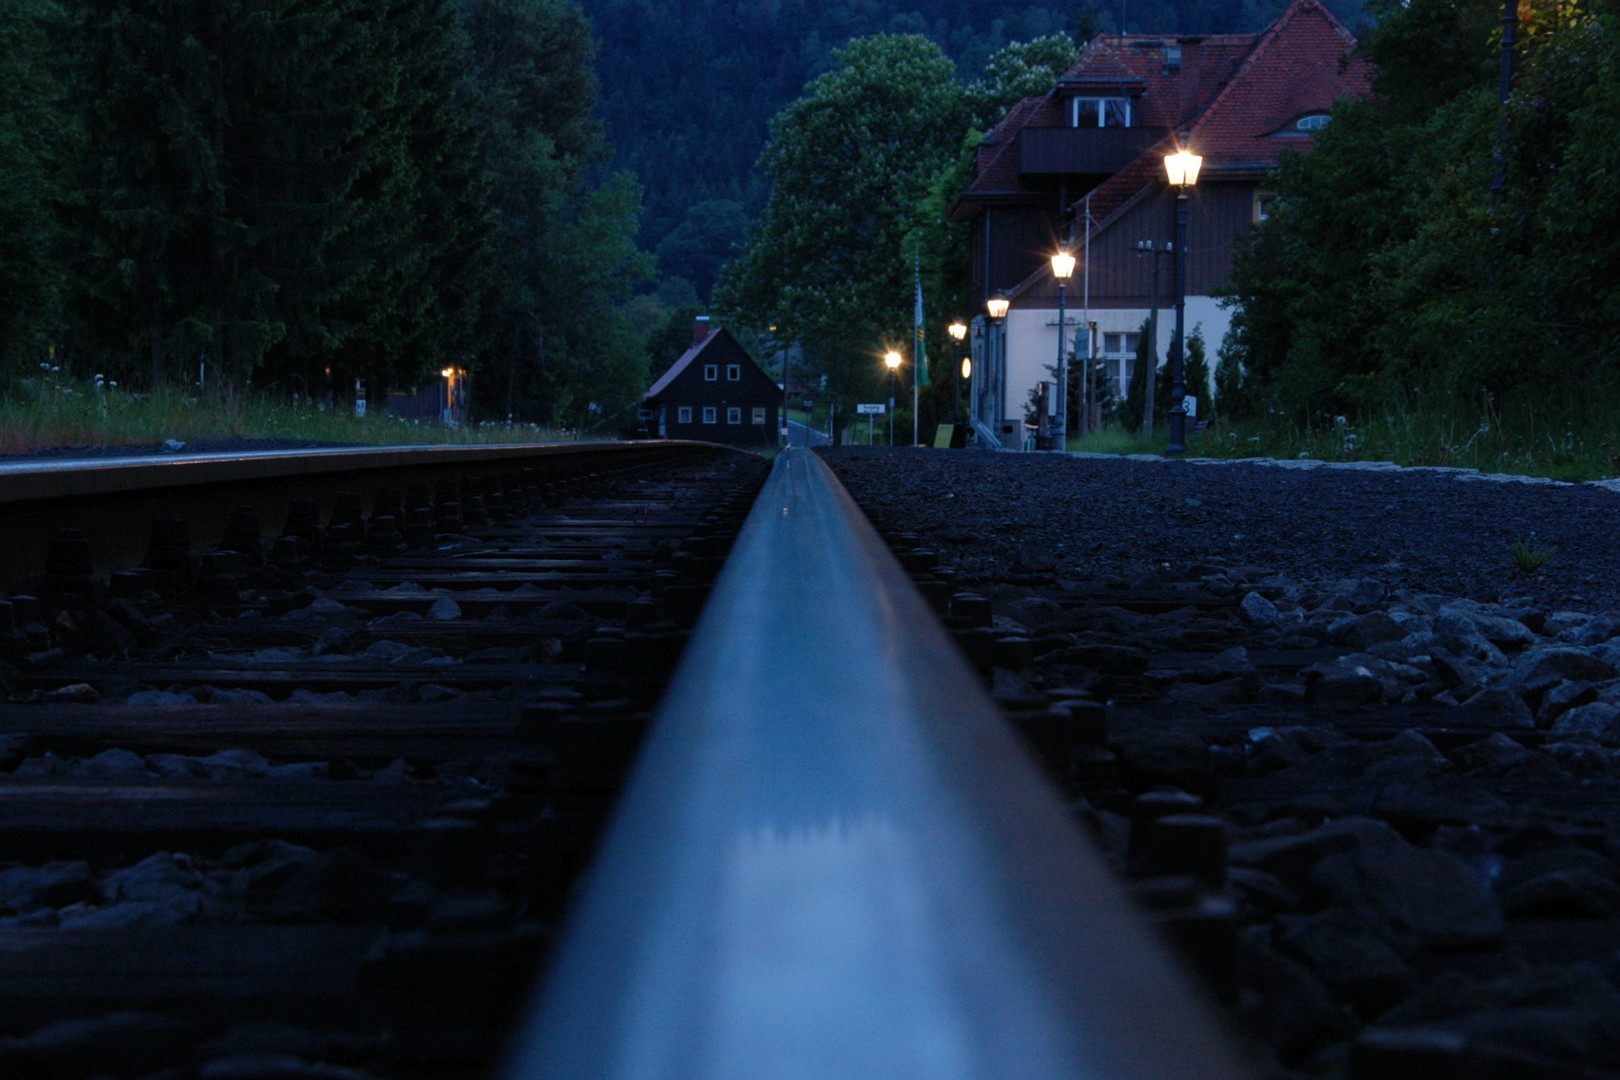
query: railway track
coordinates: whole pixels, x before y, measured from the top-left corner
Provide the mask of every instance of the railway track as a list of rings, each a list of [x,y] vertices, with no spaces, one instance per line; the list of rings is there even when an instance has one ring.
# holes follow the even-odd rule
[[[272,460],[209,464],[176,487],[136,471],[74,474],[64,498],[36,475],[0,491],[16,558],[0,628],[0,1075],[183,1078],[1002,1076],[1244,1076],[1227,1029],[1233,1017],[1269,1067],[1361,1080],[1446,1068],[1490,1075],[1607,1076],[1584,960],[1620,949],[1608,880],[1620,790],[1606,751],[1510,721],[1492,704],[1332,702],[1312,679],[1365,656],[1354,642],[1255,632],[1231,583],[1062,584],[1031,566],[967,587],[903,517],[872,528],[816,456],[792,451],[774,465],[712,448],[667,446],[456,460],[324,455],[286,475]],[[1496,1008],[1459,1028],[1438,1000],[1404,998],[1431,981]],[[1366,880],[1408,881],[1409,903],[1349,883],[1347,865]],[[1167,940],[1198,979],[1191,985],[1162,950]]]
[[[0,476],[13,579],[0,619],[0,1076],[474,1077],[493,1070],[627,766],[767,466],[759,459],[706,446],[485,453],[340,454],[81,469],[64,481],[35,473]]]

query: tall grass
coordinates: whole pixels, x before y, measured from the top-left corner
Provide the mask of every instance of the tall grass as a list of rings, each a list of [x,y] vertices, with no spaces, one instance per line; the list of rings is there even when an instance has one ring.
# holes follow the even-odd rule
[[[436,423],[418,423],[384,415],[353,416],[352,410],[337,408],[329,410],[254,393],[202,393],[175,388],[135,394],[105,380],[71,380],[43,370],[38,377],[16,380],[0,402],[0,453],[15,454],[43,448],[149,446],[171,439],[188,443],[211,439],[258,438],[306,442],[375,445],[551,441],[574,437],[572,432],[553,432],[528,424],[488,424],[448,428]]]
[[[1606,398],[1554,408],[1528,403],[1504,410],[1483,396],[1478,402],[1418,406],[1395,406],[1365,417],[1326,416],[1307,426],[1280,415],[1237,423],[1216,419],[1207,429],[1187,433],[1187,456],[1230,458],[1257,457],[1335,461],[1388,461],[1403,465],[1429,465],[1474,468],[1482,471],[1573,480],[1604,479],[1620,475],[1620,404],[1609,405]],[[1113,426],[1069,444],[1071,449],[1107,453],[1163,453],[1168,437],[1162,425],[1151,440]]]

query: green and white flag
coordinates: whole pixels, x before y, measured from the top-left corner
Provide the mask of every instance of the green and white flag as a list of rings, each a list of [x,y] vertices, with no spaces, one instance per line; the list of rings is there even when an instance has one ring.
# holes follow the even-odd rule
[[[928,371],[926,362],[923,295],[920,280],[920,257],[914,253],[915,307],[914,319],[915,343],[914,352],[917,384],[924,387],[929,385]]]

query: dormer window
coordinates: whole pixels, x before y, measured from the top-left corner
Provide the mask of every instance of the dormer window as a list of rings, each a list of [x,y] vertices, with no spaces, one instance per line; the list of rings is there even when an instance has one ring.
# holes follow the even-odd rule
[[[1297,131],[1303,133],[1313,133],[1326,127],[1330,118],[1327,113],[1315,113],[1297,118],[1294,126]]]
[[[1071,111],[1072,125],[1077,128],[1132,127],[1132,111],[1130,97],[1077,97],[1072,100]]]

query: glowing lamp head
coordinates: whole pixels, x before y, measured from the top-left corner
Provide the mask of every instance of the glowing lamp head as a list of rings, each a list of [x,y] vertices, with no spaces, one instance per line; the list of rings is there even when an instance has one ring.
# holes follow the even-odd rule
[[[1164,159],[1169,184],[1174,187],[1187,188],[1195,186],[1203,158],[1181,147],[1176,153],[1167,155]]]
[[[967,332],[967,328],[963,323],[959,321],[954,321],[947,327],[947,331],[952,338],[960,343],[965,337]]]
[[[961,364],[961,377],[966,380],[971,378],[972,364],[970,357],[963,357]]]
[[[900,367],[902,360],[900,354],[896,351],[891,350],[886,353],[884,359],[886,365],[891,371],[895,371]]]
[[[1005,296],[997,295],[987,300],[987,308],[990,318],[998,320],[1006,316],[1010,306],[1010,302]]]
[[[441,370],[441,376],[445,378],[450,378],[455,374],[454,369],[450,367],[447,367]]]
[[[1051,257],[1051,266],[1055,277],[1061,282],[1066,282],[1073,274],[1076,264],[1076,257],[1065,249],[1061,249]]]

